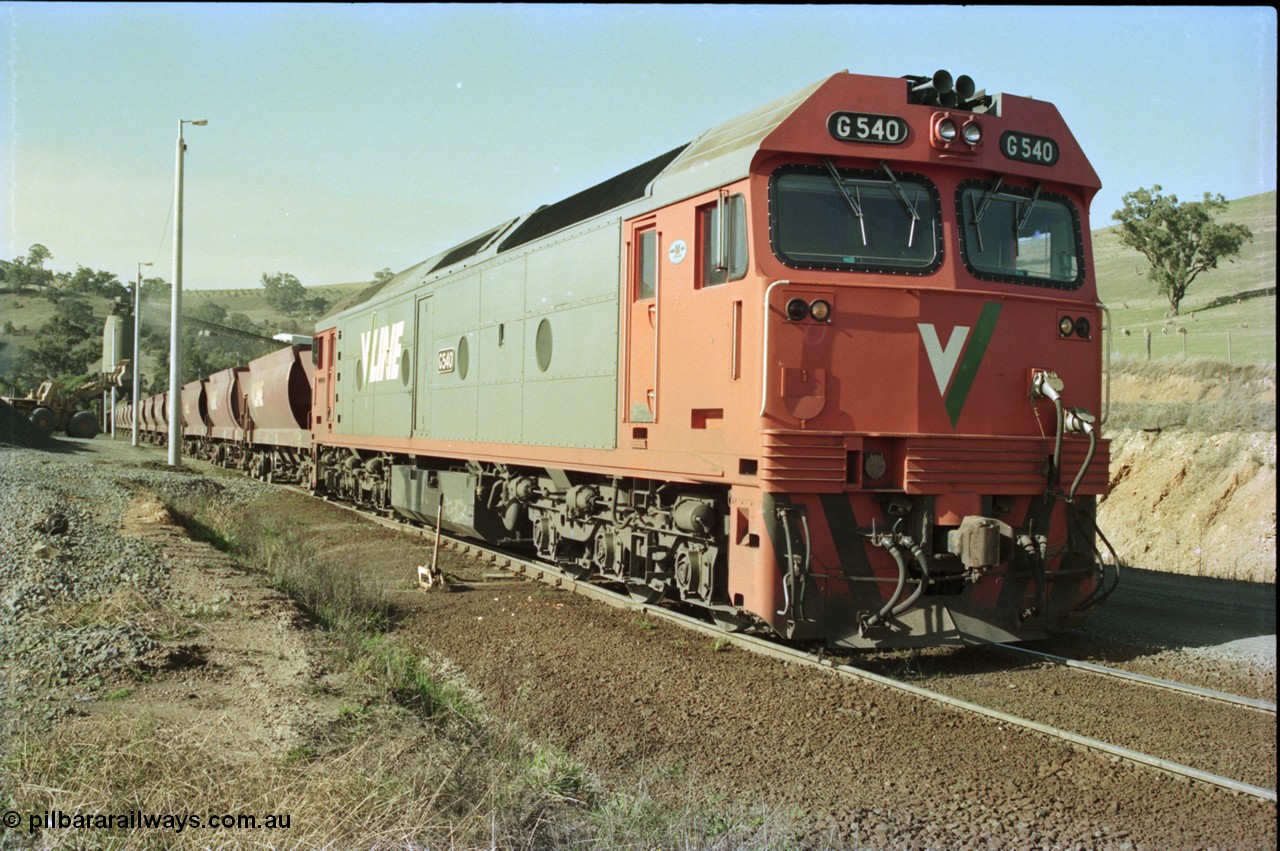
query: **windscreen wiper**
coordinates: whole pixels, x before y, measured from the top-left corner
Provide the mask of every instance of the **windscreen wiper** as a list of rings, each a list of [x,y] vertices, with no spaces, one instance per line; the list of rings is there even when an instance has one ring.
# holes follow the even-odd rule
[[[999,190],[1003,182],[1004,177],[1003,175],[997,178],[996,182],[989,187],[977,203],[975,211],[975,224],[980,223],[983,216],[987,208],[994,196]]]
[[[848,190],[834,165],[829,158],[824,158],[823,162],[836,186],[844,198],[859,223],[863,246],[867,246],[864,217],[860,203],[854,197],[849,194]]]
[[[980,224],[987,208],[1002,184],[1004,179],[1003,175],[998,178],[994,184],[990,185],[978,201],[973,201],[973,224],[977,238],[979,252],[984,250]]]
[[[899,199],[910,215],[912,220],[910,227],[908,242],[908,248],[912,247],[914,238],[915,227],[920,218],[913,202],[907,199],[905,192],[894,174],[882,160],[879,164],[888,176]],[[917,186],[917,201],[920,190]]]
[[[1024,211],[1020,217],[1017,224],[1017,232],[1020,234],[1028,221],[1033,207],[1037,201],[1042,189],[1042,184],[1037,182],[1032,196],[1027,203]]]

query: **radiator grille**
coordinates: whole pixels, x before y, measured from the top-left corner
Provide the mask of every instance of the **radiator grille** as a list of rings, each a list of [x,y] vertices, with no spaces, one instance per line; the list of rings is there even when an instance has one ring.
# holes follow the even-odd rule
[[[761,482],[769,492],[838,492],[844,489],[846,460],[845,435],[835,434],[782,432],[764,432],[763,437],[760,471]]]
[[[892,475],[907,493],[930,494],[961,492],[1014,495],[1043,493],[1053,441],[1034,437],[931,437],[876,438],[892,447],[891,464],[899,465],[900,475]],[[839,492],[856,487],[847,483],[846,471],[850,447],[861,446],[861,438],[839,433],[770,431],[763,434],[760,467],[761,485],[770,492],[811,493]],[[1082,495],[1105,494],[1108,485],[1109,441],[1100,440],[1089,468],[1077,492]],[[1062,490],[1069,488],[1087,455],[1088,441],[1077,437],[1064,439],[1060,480]]]
[[[987,493],[1010,494],[1040,493],[1044,489],[1053,442],[1034,438],[912,438],[906,440],[904,451],[904,485],[907,493],[940,493],[969,490]],[[1078,492],[1083,495],[1104,493],[1108,484],[1109,442],[1100,440],[1096,452]],[[1061,486],[1069,488],[1086,456],[1088,447],[1087,439],[1064,438],[1061,466]]]

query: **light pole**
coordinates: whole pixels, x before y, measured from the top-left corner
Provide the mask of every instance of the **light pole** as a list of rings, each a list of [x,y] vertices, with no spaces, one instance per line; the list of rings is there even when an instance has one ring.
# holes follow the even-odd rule
[[[176,155],[174,264],[171,311],[170,373],[168,401],[168,463],[171,467],[180,465],[182,431],[181,424],[181,352],[180,319],[182,276],[183,181],[183,169],[185,145],[183,137],[183,126],[188,123],[198,127],[207,125],[207,119],[195,120],[180,120]]]
[[[135,287],[134,324],[132,355],[132,434],[131,445],[136,447],[138,443],[138,430],[140,387],[139,388],[140,374],[139,360],[140,354],[140,295],[142,283],[141,270],[143,266],[153,266],[152,262],[137,262],[137,275]]]

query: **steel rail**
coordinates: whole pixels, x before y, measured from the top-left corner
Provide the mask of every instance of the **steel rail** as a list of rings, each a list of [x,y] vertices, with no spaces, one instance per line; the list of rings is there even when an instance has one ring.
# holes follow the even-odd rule
[[[641,612],[708,636],[720,639],[759,655],[832,672],[843,677],[867,681],[1000,722],[1030,730],[1139,765],[1150,767],[1227,790],[1277,803],[1277,791],[1247,783],[1058,728],[828,659],[748,634],[728,632],[699,619],[652,604],[640,603],[626,595],[569,576],[548,565],[523,559],[478,543],[445,534],[445,545],[465,555],[480,556],[499,568],[623,609]],[[434,534],[434,530],[378,516],[340,502],[332,502],[380,525],[422,536]]]
[[[1228,703],[1275,714],[1277,710],[1276,703],[1148,676],[1116,668],[1055,655],[1027,648],[1006,644],[994,644],[987,647],[998,652],[1028,655],[1068,667],[1140,683],[1164,689]]]

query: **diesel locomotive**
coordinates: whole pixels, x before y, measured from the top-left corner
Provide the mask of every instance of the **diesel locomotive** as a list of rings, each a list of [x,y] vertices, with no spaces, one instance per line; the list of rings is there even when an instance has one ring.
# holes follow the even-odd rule
[[[613,580],[641,600],[673,599],[698,608],[727,629],[765,625],[786,638],[855,649],[1026,640],[1079,622],[1113,587],[1099,552],[1094,504],[1108,486],[1108,443],[1103,437],[1107,337],[1091,256],[1088,208],[1101,182],[1055,107],[1041,100],[977,91],[971,79],[940,73],[892,78],[840,73],[737,118],[598,185],[490,228],[370,289],[318,325],[314,340],[198,383],[182,396],[189,450],[267,478],[303,482],[317,493],[539,556],[575,578]],[[162,398],[144,409],[144,421],[166,421]]]

